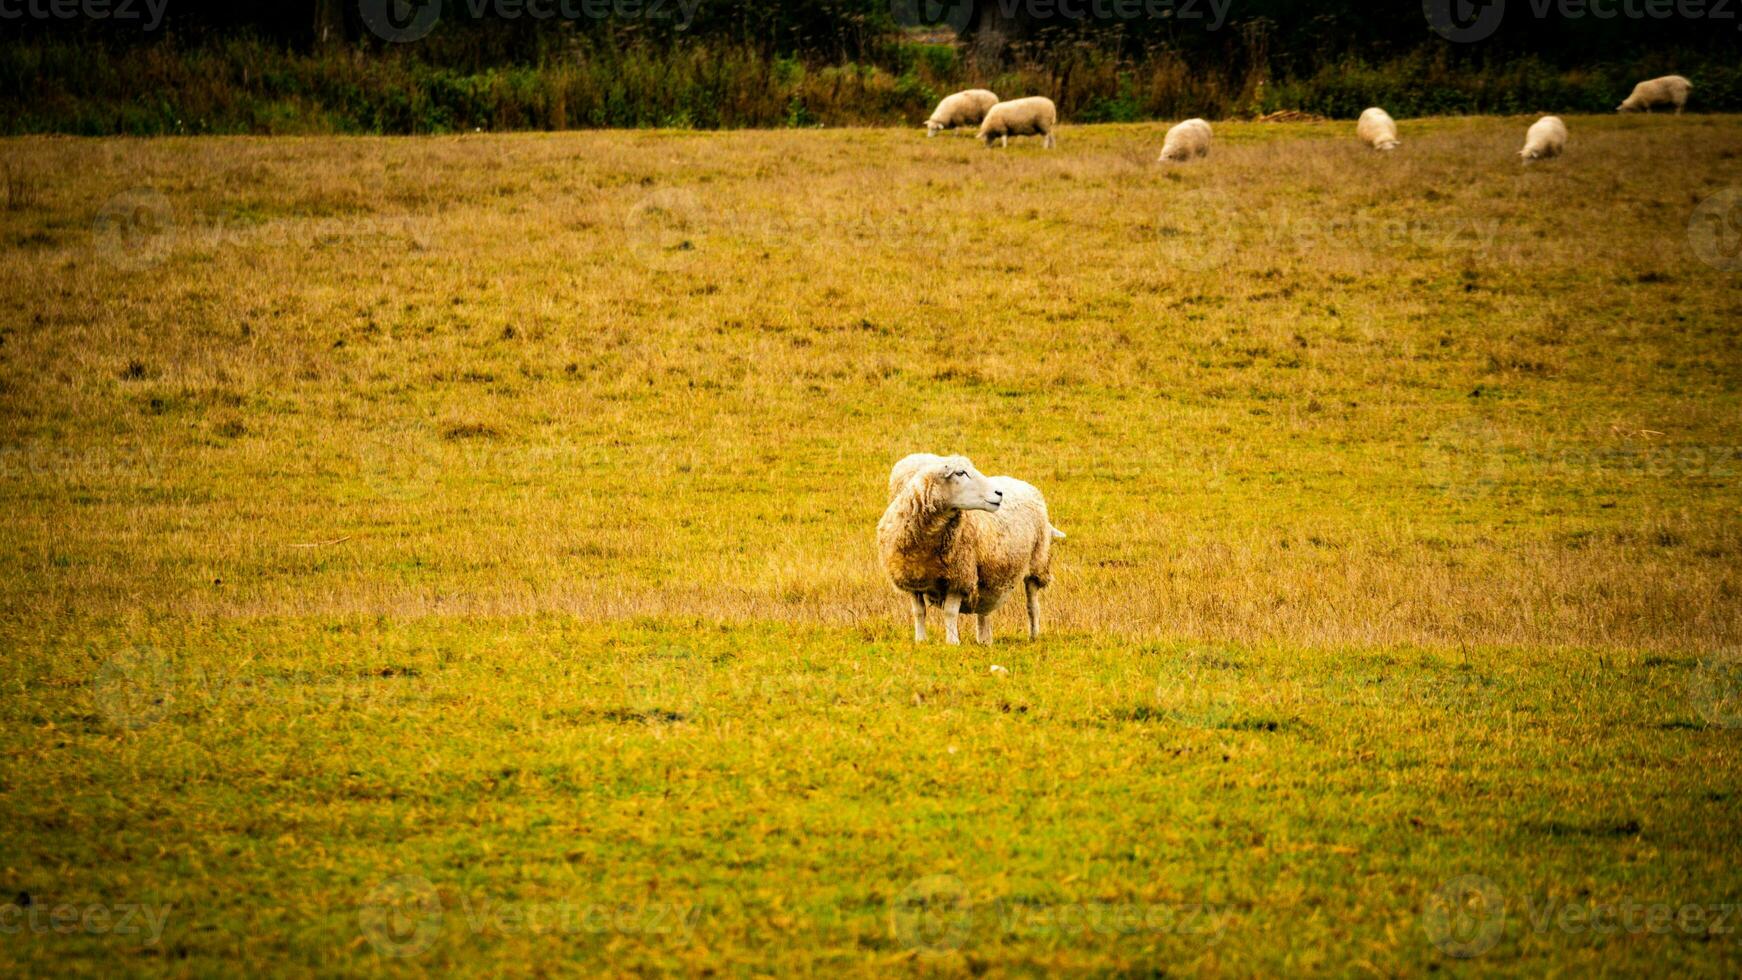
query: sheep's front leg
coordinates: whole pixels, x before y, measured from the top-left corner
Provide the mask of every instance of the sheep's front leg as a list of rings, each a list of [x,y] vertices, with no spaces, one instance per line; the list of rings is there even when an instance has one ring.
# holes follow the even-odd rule
[[[1008,149],[1008,134],[1004,134],[1001,137],[1000,149]]]
[[[951,645],[959,645],[958,623],[960,607],[964,597],[961,593],[947,593],[943,605],[946,634],[946,642]]]
[[[979,614],[977,618],[977,641],[983,645],[991,645],[993,637],[990,616],[986,614]]]
[[[910,594],[912,605],[912,618],[915,642],[922,643],[926,640],[926,628],[925,624],[926,606],[924,594],[915,592]]]
[[[1034,640],[1038,638],[1040,627],[1040,607],[1039,602],[1040,586],[1033,579],[1025,582],[1030,639]]]

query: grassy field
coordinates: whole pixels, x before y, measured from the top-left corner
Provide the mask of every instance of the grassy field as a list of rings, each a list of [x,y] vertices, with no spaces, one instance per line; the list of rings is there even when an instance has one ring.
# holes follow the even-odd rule
[[[1742,118],[1572,117],[1568,156],[1526,169],[1514,157],[1529,118],[1406,121],[1398,154],[1364,152],[1347,124],[1223,124],[1206,163],[1159,168],[1160,125],[1064,128],[1057,151],[887,130],[317,139],[7,140],[0,227],[0,643],[0,964],[9,972],[214,974],[237,955],[288,973],[559,972],[871,973],[1678,972],[1734,976],[1742,966],[1742,522],[1742,191]],[[872,547],[888,465],[917,450],[956,453],[1041,486],[1061,529],[1045,636],[1026,642],[1018,603],[999,613],[995,647],[915,645]]]

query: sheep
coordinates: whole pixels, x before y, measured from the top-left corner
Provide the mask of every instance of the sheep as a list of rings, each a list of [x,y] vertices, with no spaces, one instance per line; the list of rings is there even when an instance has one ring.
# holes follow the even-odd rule
[[[982,122],[987,113],[999,100],[993,92],[983,89],[973,89],[956,93],[943,99],[925,123],[928,137],[934,137],[939,131],[966,126],[976,126]]]
[[[1681,114],[1693,86],[1687,78],[1677,75],[1670,75],[1638,83],[1627,98],[1617,106],[1616,112],[1650,111],[1656,105],[1673,104],[1677,115]]]
[[[1363,112],[1359,118],[1357,126],[1357,137],[1377,151],[1393,151],[1400,145],[1395,122],[1386,111],[1378,107],[1370,107]]]
[[[990,148],[994,139],[999,139],[1002,147],[1007,147],[1009,136],[1039,135],[1044,137],[1044,146],[1049,149],[1057,146],[1054,133],[1057,123],[1057,110],[1052,100],[1044,97],[1029,97],[995,104],[987,111],[977,135]]]
[[[1212,136],[1210,125],[1202,119],[1195,118],[1181,122],[1168,130],[1158,162],[1185,162],[1194,157],[1207,156]]]
[[[899,461],[890,473],[891,499],[877,527],[878,551],[893,586],[910,596],[915,643],[926,640],[925,618],[927,601],[943,607],[947,643],[959,644],[958,617],[963,610],[978,616],[977,639],[984,645],[993,641],[989,616],[1020,583],[1025,587],[1030,640],[1038,638],[1040,626],[1039,591],[1051,583],[1051,546],[1066,535],[1050,524],[1045,501],[1036,487],[1009,477],[984,477],[966,457],[918,454]]]
[[[1517,152],[1524,163],[1528,164],[1537,160],[1555,157],[1564,152],[1567,136],[1566,126],[1558,116],[1544,116],[1528,128],[1525,146]]]

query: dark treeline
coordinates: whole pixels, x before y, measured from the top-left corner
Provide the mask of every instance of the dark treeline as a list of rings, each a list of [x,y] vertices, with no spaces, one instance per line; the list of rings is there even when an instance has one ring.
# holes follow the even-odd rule
[[[1695,79],[1695,109],[1742,109],[1737,60],[1742,0],[1407,0],[1379,5],[1337,0],[337,0],[249,4],[208,0],[3,0],[0,4],[0,106],[7,132],[432,132],[476,129],[641,126],[703,127],[917,123],[937,97],[965,84],[987,84],[1004,94],[1048,94],[1073,121],[1252,115],[1284,108],[1345,117],[1376,101],[1403,115],[1452,112],[1607,111],[1641,77],[1676,71]]]

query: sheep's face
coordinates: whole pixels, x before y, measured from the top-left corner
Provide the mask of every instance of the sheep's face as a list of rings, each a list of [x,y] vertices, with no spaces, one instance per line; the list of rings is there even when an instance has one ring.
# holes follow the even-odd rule
[[[965,457],[955,456],[943,460],[932,473],[932,483],[934,491],[943,505],[957,510],[997,511],[1002,504],[1003,492],[993,488],[987,479]]]
[[[928,137],[935,137],[939,131],[943,128],[942,124],[934,120],[926,122],[926,128]]]

